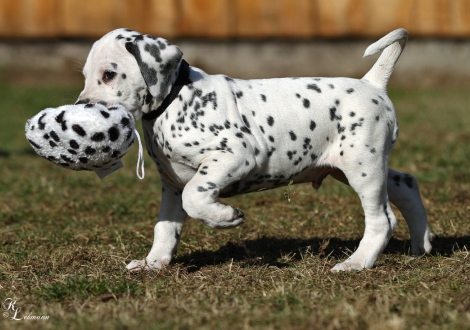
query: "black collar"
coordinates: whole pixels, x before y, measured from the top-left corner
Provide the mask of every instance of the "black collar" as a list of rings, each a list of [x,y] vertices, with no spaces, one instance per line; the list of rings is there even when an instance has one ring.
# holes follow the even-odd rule
[[[149,121],[155,120],[161,115],[163,114],[166,109],[177,97],[183,86],[190,84],[192,82],[189,78],[190,71],[189,64],[183,59],[180,65],[178,76],[170,92],[163,101],[161,105],[157,109],[143,115],[142,119]]]

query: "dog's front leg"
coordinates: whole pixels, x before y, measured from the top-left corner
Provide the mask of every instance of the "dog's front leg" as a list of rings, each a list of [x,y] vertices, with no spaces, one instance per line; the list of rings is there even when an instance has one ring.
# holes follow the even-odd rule
[[[187,218],[187,213],[183,210],[182,203],[182,195],[180,190],[174,188],[162,181],[162,202],[159,217],[154,229],[154,239],[152,247],[147,257],[143,260],[134,260],[129,263],[126,268],[131,271],[141,270],[142,269],[149,270],[160,269],[169,264],[173,256],[176,251],[184,224]]]
[[[201,220],[210,227],[215,228],[231,228],[240,225],[244,220],[244,215],[242,211],[231,206],[223,204],[218,201],[219,194],[227,188],[234,194],[243,190],[243,187],[239,187],[241,181],[253,168],[255,164],[255,159],[251,154],[247,154],[242,157],[236,155],[243,155],[243,150],[234,150],[233,153],[223,151],[215,152],[203,162],[200,165],[198,171],[185,187],[183,191],[183,206],[189,216],[195,219]]]

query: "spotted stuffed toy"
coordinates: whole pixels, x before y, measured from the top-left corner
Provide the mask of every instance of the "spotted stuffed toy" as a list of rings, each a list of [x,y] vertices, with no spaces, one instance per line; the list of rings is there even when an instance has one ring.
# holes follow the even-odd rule
[[[77,105],[66,105],[55,108],[47,108],[28,120],[25,127],[26,137],[37,154],[62,167],[74,170],[100,171],[108,169],[120,163],[120,159],[128,152],[136,137],[135,122],[133,116],[128,113],[124,107],[117,105],[107,107],[100,104],[79,104]]]

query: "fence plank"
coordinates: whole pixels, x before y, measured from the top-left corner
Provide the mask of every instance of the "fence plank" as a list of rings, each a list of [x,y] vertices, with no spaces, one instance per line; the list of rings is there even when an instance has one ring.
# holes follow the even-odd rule
[[[243,37],[270,37],[274,36],[283,37],[306,37],[315,35],[312,13],[313,7],[313,2],[309,0],[299,0],[295,1],[287,0],[236,0],[236,35]]]
[[[220,38],[233,36],[233,11],[232,0],[180,0],[178,9],[179,17],[178,29],[180,36],[199,37],[213,37]]]

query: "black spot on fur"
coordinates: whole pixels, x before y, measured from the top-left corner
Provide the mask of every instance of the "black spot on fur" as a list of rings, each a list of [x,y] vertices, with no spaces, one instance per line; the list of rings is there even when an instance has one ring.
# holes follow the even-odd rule
[[[289,133],[291,140],[295,141],[297,138],[296,134],[292,131],[289,132]]]
[[[56,147],[58,145],[52,141],[49,141],[50,146],[52,147]]]
[[[121,124],[124,126],[128,126],[130,122],[129,118],[125,117],[124,116],[121,120]]]
[[[89,146],[88,145],[84,152],[86,153],[84,154],[91,155],[96,153],[96,149],[93,148]]]
[[[85,131],[81,126],[77,124],[73,124],[72,127],[73,131],[75,131],[78,135],[83,137],[86,136],[86,132]]]
[[[350,94],[354,92],[354,89],[352,88],[350,88],[345,91],[349,94]]]
[[[242,115],[242,119],[245,125],[249,128],[250,128],[250,125],[245,115]]]
[[[110,141],[116,141],[119,137],[120,133],[118,128],[116,126],[113,126],[108,130],[108,134]]]
[[[41,149],[41,146],[40,146],[33,141],[29,139],[28,138],[29,143],[35,148],[37,149]]]
[[[309,108],[310,106],[310,101],[307,99],[303,99],[303,105],[305,108]]]
[[[349,116],[350,114],[350,117],[354,117],[355,116],[355,112],[350,112]]]
[[[126,79],[127,78],[126,74],[123,73],[122,76],[123,79]]]
[[[74,140],[70,140],[69,145],[70,143],[70,147],[74,149],[78,149],[79,148],[79,144]]]
[[[88,158],[84,157],[80,157],[79,160],[80,162],[85,164],[88,163]]]
[[[46,115],[47,114],[43,114],[38,120],[38,125],[39,129],[43,130],[45,127],[45,123],[42,122],[42,120]]]
[[[374,104],[378,104],[378,100],[374,99],[372,99],[372,101]]]
[[[106,153],[110,151],[112,149],[108,146],[107,146],[103,148],[102,151],[102,152]]]
[[[101,110],[100,112],[104,118],[109,118],[110,114],[108,112]]]
[[[261,96],[262,101],[265,102],[266,102],[266,96],[264,94],[260,94]]]
[[[52,130],[50,133],[50,135],[54,141],[59,142],[60,140],[60,139],[56,132]]]
[[[271,116],[270,115],[267,119],[267,122],[269,126],[273,126],[274,122],[274,118]]]
[[[310,127],[309,125],[310,130],[312,130],[313,131],[316,127],[316,123],[312,120],[310,123]]]
[[[248,134],[251,134],[251,130],[244,126],[240,128],[241,131]]]
[[[320,88],[319,88],[317,84],[309,84],[308,86],[307,84],[307,89],[315,90],[316,92],[320,93],[322,92]]]
[[[64,155],[61,155],[61,158],[65,161],[71,163],[74,161],[70,158]]]
[[[59,115],[55,117],[55,119],[57,123],[62,123],[65,112],[66,111],[62,111]]]
[[[97,132],[99,133],[95,133],[91,138],[92,141],[99,142],[103,141],[105,139],[105,135],[101,132]]]

